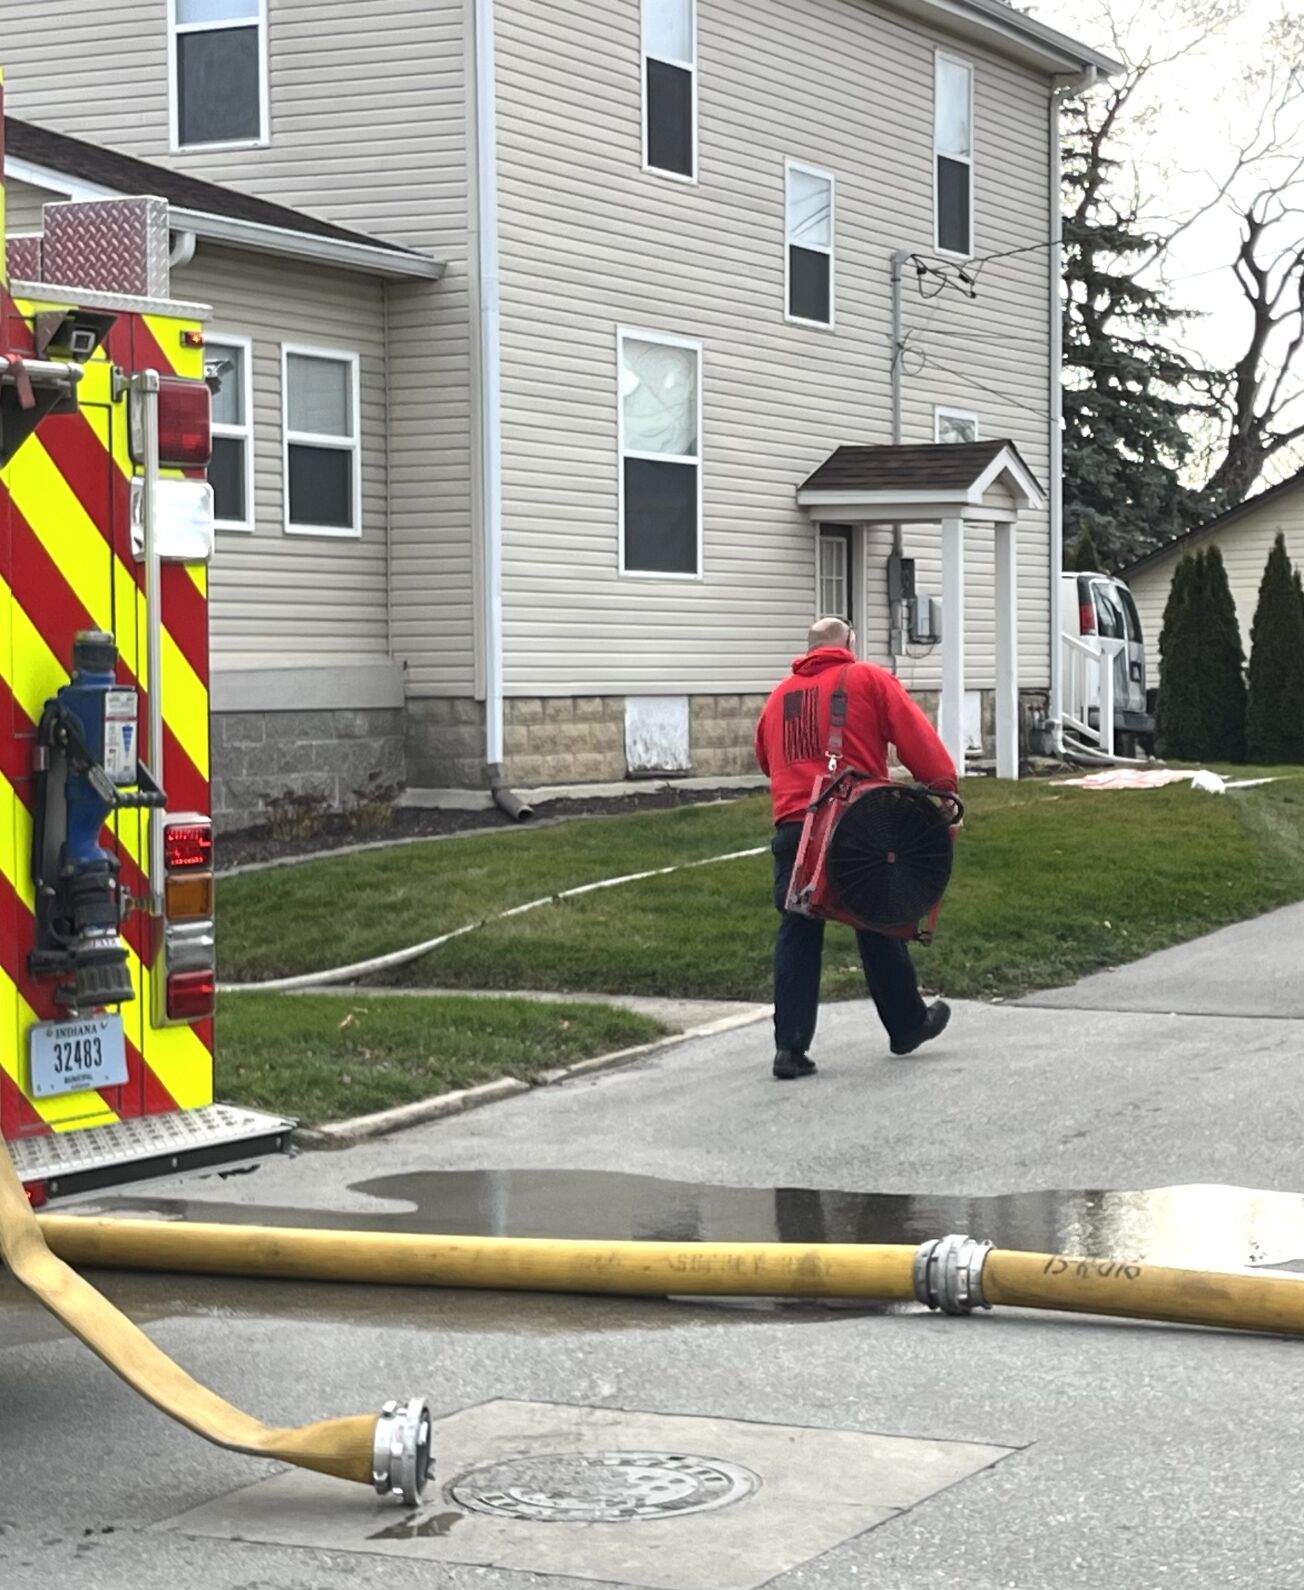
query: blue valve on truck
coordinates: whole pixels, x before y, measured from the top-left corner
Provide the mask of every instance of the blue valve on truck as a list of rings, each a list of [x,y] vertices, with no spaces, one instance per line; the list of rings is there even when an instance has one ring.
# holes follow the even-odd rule
[[[129,1001],[135,997],[120,927],[132,903],[122,896],[119,859],[99,842],[105,823],[118,809],[162,807],[166,798],[139,759],[137,692],[116,682],[118,652],[113,634],[83,630],[74,637],[72,678],[45,707],[38,730],[32,868],[36,897],[36,936],[29,962],[32,975],[60,977],[55,1000],[76,1012]]]

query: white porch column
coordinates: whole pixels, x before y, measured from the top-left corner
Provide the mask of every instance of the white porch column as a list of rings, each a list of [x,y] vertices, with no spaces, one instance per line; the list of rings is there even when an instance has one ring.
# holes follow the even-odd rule
[[[944,518],[942,522],[943,598],[943,633],[942,637],[943,681],[939,720],[940,735],[960,774],[965,772],[964,702],[965,660],[964,629],[965,599],[964,564],[964,521],[960,518]]]
[[[998,522],[995,526],[996,721],[996,768],[998,779],[1018,779],[1019,767],[1018,627],[1016,525],[1011,522]]]

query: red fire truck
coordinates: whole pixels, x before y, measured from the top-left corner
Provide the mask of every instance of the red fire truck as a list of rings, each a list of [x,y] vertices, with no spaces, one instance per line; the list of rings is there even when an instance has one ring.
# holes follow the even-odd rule
[[[205,371],[203,308],[170,299],[168,205],[149,198],[50,204],[40,234],[5,237],[0,188],[0,539],[0,1132],[33,1201],[164,1171],[248,1157],[285,1145],[290,1122],[214,1102],[212,1045],[215,984],[208,682],[208,565],[213,543],[213,499],[205,474],[210,454],[211,391]]]

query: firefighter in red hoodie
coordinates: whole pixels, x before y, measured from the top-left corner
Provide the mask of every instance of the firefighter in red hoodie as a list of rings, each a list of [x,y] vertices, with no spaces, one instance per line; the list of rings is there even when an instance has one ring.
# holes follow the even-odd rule
[[[782,914],[775,947],[775,1077],[783,1080],[813,1075],[817,1068],[808,1055],[818,1017],[824,922],[783,910],[814,780],[825,769],[832,696],[845,669],[848,701],[843,757],[857,771],[886,779],[890,744],[917,781],[938,791],[957,792],[957,769],[934,729],[895,675],[870,663],[856,661],[852,627],[839,618],[823,618],[809,632],[807,653],[793,662],[792,675],[772,692],[756,728],[756,761],[770,780],[775,827],[773,843],[776,907]],[[908,1055],[941,1033],[949,1023],[950,1009],[942,1000],[924,1006],[905,941],[860,931],[857,940],[866,982],[895,1055]]]

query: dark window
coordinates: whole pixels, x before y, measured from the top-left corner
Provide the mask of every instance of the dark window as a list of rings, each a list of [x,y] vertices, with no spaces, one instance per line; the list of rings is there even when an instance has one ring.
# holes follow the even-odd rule
[[[937,161],[938,247],[959,254],[968,254],[971,250],[970,227],[970,198],[972,175],[971,167],[967,163],[940,156]]]
[[[792,317],[828,325],[831,320],[831,255],[792,245],[789,252],[789,313]]]
[[[261,137],[261,83],[260,30],[255,26],[177,33],[178,142],[183,146],[250,140]]]
[[[246,482],[246,442],[241,438],[226,436],[214,436],[212,456],[208,469],[208,479],[214,490],[216,520],[243,524],[247,517]]]
[[[624,461],[625,567],[630,571],[681,574],[698,573],[698,465],[628,457]]]
[[[1115,639],[1126,639],[1126,634],[1123,610],[1113,590],[1097,583],[1093,588],[1099,633],[1102,638]]]
[[[695,174],[693,123],[693,71],[650,58],[646,62],[647,163],[650,167],[688,177]]]
[[[289,477],[290,523],[297,526],[354,529],[353,452],[347,450],[292,442],[289,447]]]
[[[1121,603],[1127,623],[1127,637],[1130,642],[1141,643],[1143,638],[1140,619],[1132,595],[1125,586],[1116,587],[1118,597]]]

